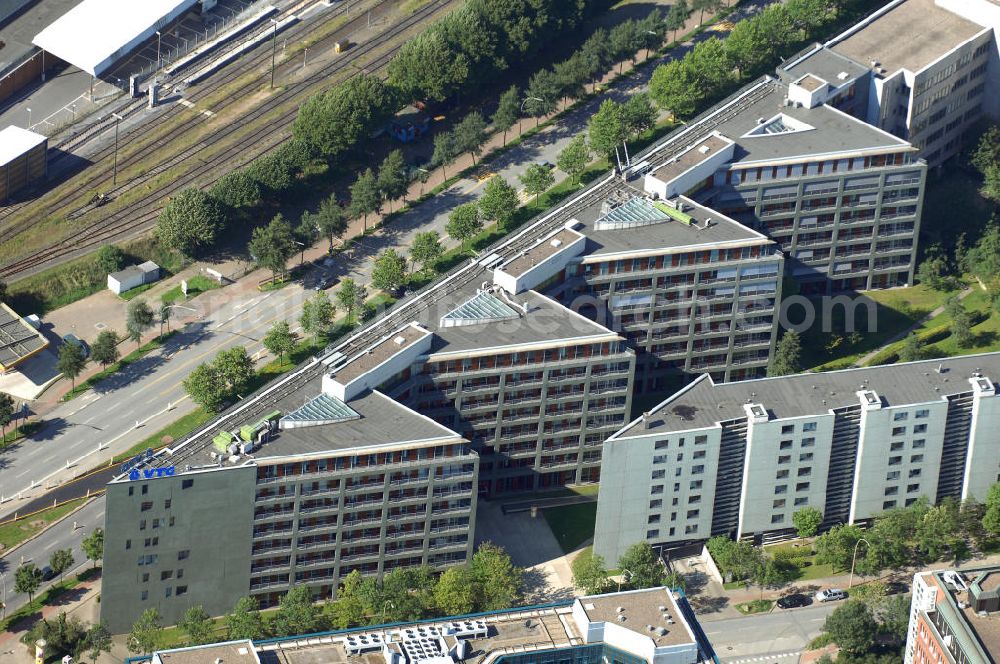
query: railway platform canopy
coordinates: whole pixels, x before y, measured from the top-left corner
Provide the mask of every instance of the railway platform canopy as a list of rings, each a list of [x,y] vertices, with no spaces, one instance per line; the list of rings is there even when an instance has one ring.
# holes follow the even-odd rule
[[[99,76],[111,66],[165,26],[202,0],[84,0],[70,10],[35,36],[32,43],[52,55],[94,76]]]

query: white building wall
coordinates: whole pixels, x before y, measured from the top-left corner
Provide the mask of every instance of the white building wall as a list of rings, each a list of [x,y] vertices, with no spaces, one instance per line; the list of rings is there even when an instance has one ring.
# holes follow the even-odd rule
[[[936,498],[938,476],[942,455],[945,428],[947,417],[947,402],[943,400],[929,403],[879,407],[862,410],[858,451],[850,517],[851,522],[871,518],[887,509],[902,507],[921,496],[926,496],[933,502]]]
[[[1000,481],[1000,395],[994,394],[982,395],[976,394],[973,407],[972,420],[962,493],[962,499],[974,498],[980,501],[984,500],[990,487],[995,483]]]
[[[824,508],[834,421],[833,413],[805,417],[778,419],[760,422],[751,422],[748,427],[747,461],[745,465],[738,532],[739,536],[792,527],[792,516],[796,510],[808,507]]]
[[[600,490],[595,529],[594,552],[613,565],[629,546],[645,540],[653,544],[703,539],[710,535],[715,494],[716,469],[721,441],[721,427],[711,427],[666,434],[651,434],[606,441],[603,448]]]

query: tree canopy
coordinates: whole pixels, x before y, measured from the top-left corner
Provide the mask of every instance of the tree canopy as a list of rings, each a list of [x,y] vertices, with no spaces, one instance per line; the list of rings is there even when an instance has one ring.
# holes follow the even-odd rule
[[[226,217],[221,205],[217,200],[198,188],[187,188],[169,201],[158,217],[156,232],[158,238],[163,245],[175,249],[188,256],[195,256],[214,247],[217,240],[226,226]]]

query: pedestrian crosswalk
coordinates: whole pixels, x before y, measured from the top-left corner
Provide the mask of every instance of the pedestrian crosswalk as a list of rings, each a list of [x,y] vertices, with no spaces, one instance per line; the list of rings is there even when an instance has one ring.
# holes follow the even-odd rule
[[[790,652],[777,653],[757,656],[753,656],[738,658],[720,658],[724,664],[749,664],[753,663],[762,664],[768,663],[783,664],[789,664],[788,658],[797,657],[801,655],[801,651],[788,651]]]

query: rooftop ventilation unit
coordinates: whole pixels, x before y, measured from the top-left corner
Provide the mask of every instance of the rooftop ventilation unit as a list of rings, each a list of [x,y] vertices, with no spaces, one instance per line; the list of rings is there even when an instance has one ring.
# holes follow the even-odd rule
[[[847,72],[843,71],[839,73],[838,72],[837,79],[843,81],[849,78],[849,74]]]
[[[708,153],[710,151],[710,147],[707,145],[703,145],[698,148],[698,152],[703,155]]]
[[[562,240],[555,238],[550,243],[551,247],[557,248],[561,246],[562,244]]]
[[[399,336],[395,337],[394,342],[397,345],[404,345],[406,342],[406,338],[402,336]]]

